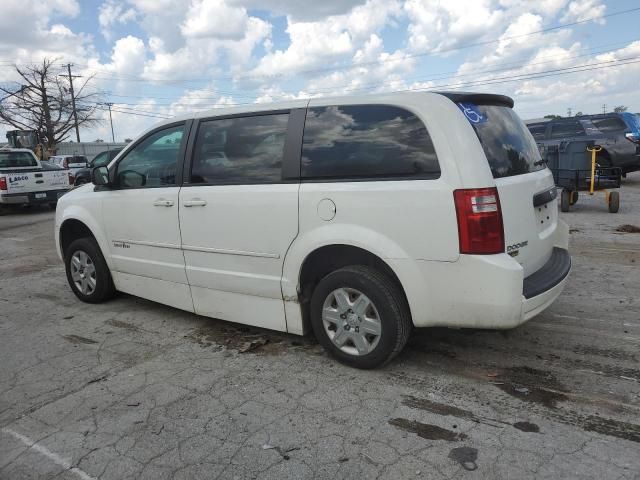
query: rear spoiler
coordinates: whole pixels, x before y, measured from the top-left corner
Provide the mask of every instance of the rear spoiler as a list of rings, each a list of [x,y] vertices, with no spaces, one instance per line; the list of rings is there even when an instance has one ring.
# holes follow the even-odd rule
[[[502,95],[482,93],[460,92],[434,92],[442,95],[450,99],[455,103],[471,103],[481,105],[487,105],[504,106],[512,109],[514,105],[514,100],[510,97]]]

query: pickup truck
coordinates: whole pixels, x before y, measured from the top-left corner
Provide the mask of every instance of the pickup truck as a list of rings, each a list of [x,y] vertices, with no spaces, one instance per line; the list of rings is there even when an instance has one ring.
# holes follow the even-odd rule
[[[74,181],[73,176],[66,170],[50,165],[44,166],[30,149],[16,149],[0,149],[0,208],[9,205],[49,204],[54,209],[59,198],[70,189]]]

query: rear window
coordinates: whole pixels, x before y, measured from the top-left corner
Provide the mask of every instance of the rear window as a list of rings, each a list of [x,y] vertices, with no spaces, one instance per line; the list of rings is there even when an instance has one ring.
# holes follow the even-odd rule
[[[620,118],[616,116],[600,118],[591,118],[591,121],[595,127],[603,133],[608,132],[613,132],[617,131],[626,130],[627,126],[624,121]]]
[[[528,125],[528,128],[531,133],[535,139],[544,139],[546,130],[547,124],[530,124],[532,125]]]
[[[525,125],[512,109],[504,106],[480,105],[461,103],[459,106],[473,127],[483,148],[494,178],[508,177],[543,170],[546,166],[540,156],[539,150],[533,137]]]
[[[0,152],[0,168],[36,167],[38,165],[36,160],[33,155],[27,152]]]
[[[565,121],[556,123],[552,125],[551,132],[551,138],[555,139],[560,138],[572,137],[581,136],[585,135],[585,130],[583,125],[580,121],[577,120],[573,121]]]
[[[304,132],[302,154],[302,177],[309,179],[365,179],[409,177],[414,178],[439,178],[440,170],[432,140],[423,122],[412,113],[402,108],[384,105],[359,105],[357,106],[333,106],[308,108]]]
[[[69,157],[68,160],[69,163],[87,163],[87,158],[84,156],[72,156],[74,157]]]

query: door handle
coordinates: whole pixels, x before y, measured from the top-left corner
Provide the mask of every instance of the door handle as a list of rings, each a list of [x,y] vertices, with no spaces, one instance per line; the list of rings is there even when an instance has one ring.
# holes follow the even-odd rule
[[[188,200],[183,203],[184,207],[202,206],[206,206],[207,202],[204,200],[198,199],[194,199],[192,200]]]
[[[154,207],[155,206],[157,206],[172,207],[174,204],[174,202],[170,200],[160,199],[158,199],[153,202]]]

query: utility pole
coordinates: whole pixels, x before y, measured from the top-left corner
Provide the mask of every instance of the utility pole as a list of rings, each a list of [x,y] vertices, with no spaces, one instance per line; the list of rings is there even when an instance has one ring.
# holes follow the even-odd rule
[[[109,110],[109,114],[110,122],[112,137],[112,143],[115,143],[115,139],[113,125],[111,109],[111,107],[113,104],[112,102],[108,102],[104,104],[107,105]]]
[[[606,112],[606,104],[603,104],[602,109],[602,113],[605,114]]]
[[[77,78],[80,76],[73,76],[71,73],[71,63],[67,64],[69,82],[70,84],[70,91],[72,102],[73,114],[74,118],[77,141],[80,144],[80,139],[78,122],[77,115],[73,85],[73,78]]]
[[[570,117],[572,116],[572,109],[570,106],[567,110],[567,116]]]

